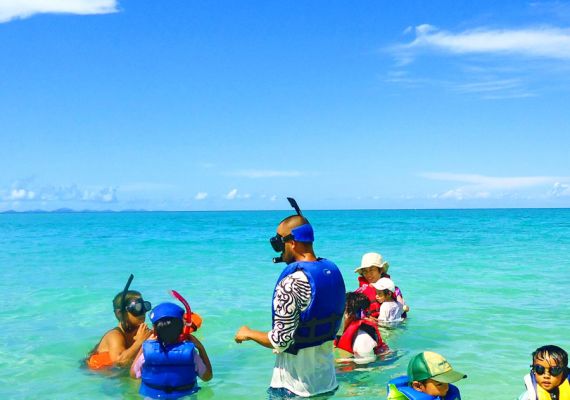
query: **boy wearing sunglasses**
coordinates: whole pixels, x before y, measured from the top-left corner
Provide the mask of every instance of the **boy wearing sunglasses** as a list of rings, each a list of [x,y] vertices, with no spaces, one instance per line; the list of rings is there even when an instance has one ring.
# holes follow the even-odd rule
[[[554,345],[548,345],[536,349],[532,354],[532,364],[530,373],[525,376],[524,380],[527,390],[519,398],[519,400],[570,400],[570,387],[568,377],[568,353],[559,347]]]
[[[150,302],[143,300],[140,292],[126,289],[118,293],[113,300],[113,305],[115,316],[119,322],[118,326],[106,332],[99,342],[88,355],[86,359],[86,364],[89,369],[94,370],[98,370],[113,367],[129,367],[145,340],[150,336],[151,332],[145,323],[145,313],[151,310],[151,306]]]

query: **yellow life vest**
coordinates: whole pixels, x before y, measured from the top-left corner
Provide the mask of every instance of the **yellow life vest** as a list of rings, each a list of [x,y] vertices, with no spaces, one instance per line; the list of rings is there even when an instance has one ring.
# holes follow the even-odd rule
[[[535,386],[531,383],[530,374],[525,377],[525,383],[527,387],[527,390],[530,395],[530,399],[535,400],[551,400],[550,393],[538,385]],[[559,393],[558,400],[570,400],[570,384],[568,379],[565,379],[563,383],[558,387]]]

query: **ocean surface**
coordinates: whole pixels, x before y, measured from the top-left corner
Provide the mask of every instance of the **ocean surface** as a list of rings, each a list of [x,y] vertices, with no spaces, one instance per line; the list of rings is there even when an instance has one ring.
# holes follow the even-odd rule
[[[189,300],[193,309],[205,319],[198,333],[213,362],[214,376],[193,398],[202,399],[265,399],[274,361],[271,351],[251,342],[236,344],[232,338],[242,323],[259,330],[270,330],[272,289],[283,265],[270,263],[275,254],[268,243],[279,221],[291,212],[276,211],[268,212],[208,212],[0,214],[0,317],[2,333],[0,344],[0,398],[13,399],[137,399],[138,383],[122,374],[102,375],[80,368],[80,362],[106,331],[116,325],[111,304],[112,297],[122,290],[130,273],[136,275],[132,287],[154,304],[172,300],[167,291],[174,288]],[[358,287],[354,270],[364,252],[380,252],[390,263],[390,273],[412,309],[404,326],[384,333],[393,353],[366,367],[340,362],[337,371],[340,387],[333,399],[384,399],[386,381],[403,373],[411,356],[426,349],[440,353],[469,378],[458,383],[464,399],[514,400],[523,390],[522,376],[529,370],[530,354],[537,346],[554,343],[570,351],[570,209],[516,209],[502,210],[306,211],[316,231],[316,253],[339,264],[349,291]]]

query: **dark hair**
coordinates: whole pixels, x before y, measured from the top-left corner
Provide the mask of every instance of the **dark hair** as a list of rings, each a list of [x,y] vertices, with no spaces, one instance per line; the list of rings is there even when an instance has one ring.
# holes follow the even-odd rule
[[[157,336],[158,341],[165,345],[173,344],[177,342],[181,333],[182,333],[184,324],[181,318],[169,317],[165,317],[156,322],[154,326]]]
[[[125,297],[125,303],[128,304],[133,300],[135,300],[138,298],[142,297],[141,293],[137,291],[133,290],[128,290]],[[121,291],[114,297],[112,302],[113,304],[113,310],[121,310],[122,304],[121,305],[123,292]],[[120,320],[120,317],[116,315],[119,320]]]
[[[569,375],[568,374],[568,353],[560,347],[553,345],[547,345],[538,348],[532,353],[533,363],[535,359],[543,359],[547,356],[555,361],[557,366],[566,367],[565,376]]]
[[[346,312],[357,317],[360,317],[360,313],[364,310],[370,306],[370,300],[364,294],[360,293],[352,292],[347,292],[346,295]]]

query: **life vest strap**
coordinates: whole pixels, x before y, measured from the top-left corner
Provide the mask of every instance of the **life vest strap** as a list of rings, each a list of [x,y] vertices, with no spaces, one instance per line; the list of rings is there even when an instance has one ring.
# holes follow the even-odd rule
[[[149,387],[153,389],[162,391],[166,393],[178,392],[187,391],[192,389],[197,385],[193,384],[180,386],[168,386],[156,385],[145,382],[144,384]]]
[[[309,334],[301,336],[295,335],[295,343],[300,344],[310,343],[323,340],[329,339],[333,340],[336,334],[335,326],[335,322],[343,317],[333,313],[329,317],[320,319],[314,318],[309,321],[299,323],[298,330],[305,328],[309,328]],[[316,334],[316,327],[327,324],[330,326],[328,330],[322,334],[318,336]]]

